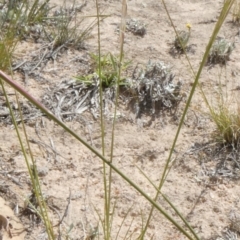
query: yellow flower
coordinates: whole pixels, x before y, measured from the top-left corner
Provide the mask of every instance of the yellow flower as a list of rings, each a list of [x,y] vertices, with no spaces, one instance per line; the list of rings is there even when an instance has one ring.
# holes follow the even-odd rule
[[[190,25],[192,24],[188,23],[187,22],[186,27],[190,30],[192,26]]]

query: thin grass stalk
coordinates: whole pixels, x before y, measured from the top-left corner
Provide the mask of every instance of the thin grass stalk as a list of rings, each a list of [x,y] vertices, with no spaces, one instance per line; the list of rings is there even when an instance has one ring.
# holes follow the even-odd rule
[[[158,189],[159,191],[157,191],[155,196],[154,201],[156,201],[158,197],[162,187],[166,179],[166,176],[168,169],[172,156],[177,141],[187,112],[189,107],[196,88],[198,86],[198,82],[203,68],[208,58],[209,53],[213,43],[216,38],[219,31],[231,8],[235,0],[226,0],[224,4],[218,20],[216,24],[213,32],[205,51],[202,61],[200,65],[197,73],[189,96],[182,116],[173,142],[172,146],[170,150],[169,156],[167,159],[159,185]],[[154,207],[153,205],[150,211],[149,216],[144,229],[141,239],[144,239],[145,234],[150,222],[153,213]],[[161,0],[164,5],[170,19],[171,21],[171,18],[166,7],[165,0]]]
[[[126,27],[127,6],[127,1],[125,0],[123,0],[122,5],[122,14],[120,30],[120,51],[118,67],[118,75],[116,87],[116,91],[115,102],[114,113],[112,129],[111,142],[111,151],[110,160],[111,164],[113,160],[114,144],[114,136],[116,121],[117,110],[118,106],[119,92],[121,77],[122,68],[122,64],[124,53],[124,35]]]
[[[142,210],[141,211],[141,223],[142,221],[141,228],[141,233],[142,235],[142,233],[144,229],[144,218]],[[137,239],[139,239],[138,237]],[[141,236],[141,235],[140,235],[140,236]]]
[[[120,31],[120,52],[118,66],[118,73],[116,87],[116,92],[115,101],[114,114],[112,126],[111,139],[110,159],[111,164],[113,161],[114,144],[115,136],[115,132],[116,118],[118,105],[119,93],[120,84],[121,78],[122,64],[124,52],[124,36],[126,25],[127,5],[127,1],[125,0],[123,0],[122,5],[122,13]],[[111,193],[112,173],[112,168],[110,168],[109,173],[108,183],[109,185],[108,192],[109,206],[108,213],[110,213],[110,205]],[[113,64],[114,62],[113,58],[110,54],[111,59]]]
[[[111,215],[110,220],[110,227],[109,231],[111,234],[113,225],[113,220],[116,208],[117,202],[118,201],[114,201],[114,202],[111,213],[109,214]]]
[[[40,215],[44,222],[49,239],[54,239],[54,236],[53,229],[50,222],[46,209],[46,205],[42,206],[42,203],[45,204],[45,202],[41,200],[43,200],[43,196],[41,190],[40,184],[38,178],[37,184],[35,184],[35,179],[31,170],[31,169],[23,143],[22,138],[19,131],[18,126],[8,98],[4,85],[1,79],[0,80],[0,84],[2,88],[7,105],[9,109],[10,115],[14,125],[20,145],[23,153],[24,157],[26,163],[33,187],[37,196],[37,197],[42,215]],[[16,91],[15,92],[16,100],[19,108],[20,116],[22,122],[23,130],[30,154],[33,165],[34,163],[33,156],[28,139],[24,123],[21,109]],[[10,58],[9,61],[9,66],[11,66]],[[43,209],[45,209],[45,215]],[[7,55],[9,56],[9,52]]]
[[[80,36],[75,39],[77,39],[76,42],[77,43],[84,41],[89,33],[98,23],[98,18],[100,22],[101,21],[106,18],[107,17],[109,17],[109,15],[99,15],[97,16],[93,15],[91,16],[86,16],[82,17],[83,19],[80,23],[77,23],[76,19],[75,22],[75,28],[77,28],[72,31],[72,36],[74,37],[75,30],[79,29],[78,28],[77,24],[79,24],[85,19],[83,18],[87,18],[91,17],[92,19],[92,17],[97,18],[93,20],[83,32],[81,32]],[[101,17],[101,20],[100,19]]]
[[[126,232],[124,237],[122,238],[124,239],[128,239],[127,237],[130,230],[132,226],[134,219],[134,217],[133,217]],[[129,237],[129,239],[132,239],[131,236],[135,233],[133,232]]]
[[[99,240],[100,235],[99,232],[99,230],[97,236],[98,234],[98,240]],[[99,228],[99,223],[98,225],[98,230]]]
[[[9,101],[8,96],[7,94],[2,80],[0,78],[0,82],[3,92],[6,102],[9,108],[10,115],[13,122],[13,124],[15,128],[20,145],[21,148],[24,156],[24,158],[26,161],[26,163],[31,180],[33,183],[33,176],[30,166],[25,149],[20,133],[18,128],[18,124],[16,122],[11,106]]]
[[[105,155],[105,136],[104,132],[105,128],[104,122],[103,107],[103,93],[102,82],[101,73],[102,69],[101,62],[101,44],[100,27],[100,17],[98,4],[98,0],[96,0],[96,4],[97,18],[98,40],[98,59],[99,71],[99,75],[100,87],[99,85],[100,91],[100,113],[101,129],[102,147],[102,153],[104,157]]]
[[[93,207],[98,216],[99,219],[101,223],[102,228],[104,231],[104,221],[101,217],[101,215],[96,207],[92,204]],[[100,235],[99,233],[98,236]],[[99,224],[98,225],[99,227]]]
[[[40,20],[42,21],[43,19],[39,19],[39,17],[42,18],[40,17],[44,18],[43,17],[41,14],[40,16],[37,14],[41,13],[42,15],[41,11],[46,7],[50,0],[45,0],[45,2],[41,4],[41,5],[38,9],[39,0],[35,0],[34,3],[31,8],[28,15],[28,24],[34,24],[35,22],[39,22]],[[38,17],[38,19],[35,18]]]
[[[98,66],[99,74],[98,72],[100,84],[99,88],[100,94],[100,119],[101,133],[102,151],[102,155],[105,156],[105,128],[103,110],[103,96],[102,77],[101,70],[102,72],[101,65],[101,43],[100,28],[99,5],[98,0],[96,0],[97,23],[98,39],[98,62],[99,68]],[[110,239],[110,218],[109,220],[110,212],[110,197],[108,193],[108,186],[109,182],[107,182],[107,167],[104,161],[103,163],[103,172],[104,192],[104,197],[105,195],[104,202],[104,230],[104,239]]]
[[[7,11],[3,19],[2,20],[1,29],[2,29],[4,24],[7,22],[9,15],[9,14],[13,7],[10,1],[7,3]],[[17,18],[14,20],[12,17],[11,21],[17,21],[16,20]],[[9,22],[11,23],[13,22]]]
[[[48,215],[47,208],[43,195],[41,188],[40,182],[38,176],[37,168],[36,163],[34,159],[30,144],[28,138],[27,133],[24,122],[21,108],[18,97],[16,91],[15,94],[19,110],[20,114],[21,121],[22,123],[23,131],[27,144],[32,162],[33,169],[30,168],[30,172],[31,171],[33,176],[33,180],[32,185],[33,185],[34,193],[36,196],[40,209],[41,214],[41,218],[42,218],[47,232],[48,234],[49,239],[55,239],[55,238],[52,226]],[[28,161],[27,159],[24,161]]]
[[[17,135],[24,157],[28,170],[34,190],[40,207],[41,215],[39,215],[42,219],[44,223],[49,240],[53,240],[55,239],[52,226],[51,225],[46,209],[46,205],[42,205],[45,203],[43,200],[40,184],[38,179],[37,183],[35,177],[36,176],[34,176],[30,166],[29,162],[25,149],[20,132],[19,133],[18,125],[16,122],[15,117],[10,104],[4,85],[1,79],[0,82],[8,108],[16,131]],[[22,121],[23,130],[27,143],[28,147],[30,151],[30,155],[31,157],[33,165],[34,163],[33,156],[27,136],[25,126],[24,126],[21,108],[19,108],[20,113],[20,117]],[[15,92],[17,103],[19,107],[20,107],[17,95],[17,93]],[[43,208],[44,209],[46,210],[44,212]]]
[[[130,207],[122,220],[117,233],[115,239],[116,240],[117,240],[120,232],[122,228],[123,224],[125,221],[128,215],[132,209],[133,205],[134,207],[134,202],[131,207]]]
[[[10,77],[0,70],[0,78],[6,82],[16,90],[44,113],[52,120],[58,125],[60,126],[71,135],[75,138],[93,153],[103,161],[128,183],[138,192],[148,201],[160,212],[181,232],[190,240],[194,240],[189,233],[184,230],[179,224],[160,207],[153,199],[149,197],[147,193],[144,191],[120,170],[108,160],[92,146],[89,144],[84,140],[74,131],[69,128],[41,103],[38,101],[30,94],[26,91],[17,83],[10,78]]]
[[[213,107],[212,107],[207,98],[201,85],[199,85],[200,91],[201,94],[205,103],[206,104],[212,118],[217,126],[217,129],[220,129],[224,126],[220,126],[219,123],[219,118],[224,117],[224,118],[228,118],[223,121],[221,121],[221,123],[224,122],[224,123],[232,121],[229,119],[229,114],[223,114],[223,111],[226,111],[226,109],[223,109],[224,105],[224,101],[222,93],[222,89],[220,89],[220,95],[218,103],[219,102],[220,102],[218,106],[218,111],[217,113]],[[227,124],[228,126],[230,125],[228,124]],[[222,130],[221,132],[223,132]]]
[[[199,238],[193,229],[185,219],[183,216],[178,210],[171,202],[157,187],[149,177],[136,165],[135,165],[141,173],[155,189],[155,190],[161,194],[165,200],[172,208],[181,219],[191,232],[196,239],[199,240],[200,240]]]
[[[10,115],[13,122],[13,124],[16,130],[17,136],[19,140],[21,148],[23,152],[24,157],[26,161],[28,170],[29,171],[31,180],[33,180],[33,174],[32,174],[28,159],[26,153],[21,136],[18,128],[18,124],[17,123],[9,101],[7,93],[5,89],[4,84],[1,78],[0,80],[0,84],[2,88],[3,93],[8,107],[9,109]],[[8,65],[11,66],[11,62],[9,58],[8,59]],[[8,57],[10,55],[9,51],[8,53]],[[15,94],[17,97],[17,94],[15,90]]]
[[[167,197],[168,196],[164,195],[161,191],[160,193],[163,197],[165,200],[171,207],[175,212],[178,215],[188,228],[197,240],[201,240],[200,239],[197,235],[194,230],[188,222],[178,210]]]
[[[34,15],[36,9],[38,5],[39,0],[35,0],[29,12],[28,17],[28,23],[32,22],[30,21],[34,19],[32,18],[35,17],[35,13]]]

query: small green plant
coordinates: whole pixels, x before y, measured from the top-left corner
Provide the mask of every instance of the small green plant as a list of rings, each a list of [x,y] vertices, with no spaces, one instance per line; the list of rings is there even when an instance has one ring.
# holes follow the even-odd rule
[[[102,86],[103,88],[107,88],[112,86],[116,84],[118,79],[118,71],[119,67],[118,64],[119,62],[117,57],[110,53],[101,56],[99,60],[99,55],[92,54],[90,55],[92,60],[92,66],[93,72],[89,74],[84,76],[80,76],[76,77],[79,81],[83,82],[88,85],[98,85],[101,78]],[[122,70],[126,70],[130,63],[130,61],[124,61],[122,66]],[[127,85],[126,78],[121,78],[120,81],[120,86]],[[100,64],[102,66],[99,66],[99,62]],[[101,69],[101,74],[100,71],[100,67]]]
[[[183,30],[183,31],[178,32],[175,38],[174,45],[174,46],[177,50],[177,51],[182,53],[186,50],[188,43],[191,33],[191,26],[190,24],[186,24],[186,26],[188,30],[188,31]]]
[[[213,44],[208,57],[208,64],[218,64],[216,63],[225,64],[229,59],[230,55],[235,47],[235,46],[234,42],[230,42],[228,41],[224,38],[218,37]]]

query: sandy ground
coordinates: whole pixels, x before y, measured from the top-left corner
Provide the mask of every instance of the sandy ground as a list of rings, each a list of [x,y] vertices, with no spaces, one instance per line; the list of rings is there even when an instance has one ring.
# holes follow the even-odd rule
[[[216,144],[210,141],[214,126],[207,114],[207,110],[201,95],[197,90],[173,155],[175,162],[163,187],[163,191],[189,222],[201,239],[215,239],[230,228],[230,213],[238,214],[240,205],[239,198],[240,194],[238,169],[233,175],[216,174],[216,167],[222,157],[216,153]],[[25,124],[33,153],[38,165],[43,191],[48,198],[49,212],[55,226],[68,206],[68,211],[61,227],[62,237],[66,234],[72,224],[73,228],[69,234],[72,239],[88,239],[93,229],[99,226],[99,239],[103,239],[100,220],[98,214],[102,216],[104,204],[103,177],[103,163],[87,149],[45,117],[40,117]],[[136,166],[149,176],[153,183],[158,184],[175,135],[185,102],[180,103],[175,119],[168,112],[154,119],[147,125],[148,117],[144,115],[137,121],[133,112],[121,106],[119,110],[121,115],[116,124],[113,163],[151,196],[156,196],[153,188]],[[183,82],[183,92],[189,93],[193,79],[193,75],[184,56],[173,57],[169,53],[175,35],[161,2],[153,0],[145,1],[133,0],[128,2],[128,18],[142,20],[147,26],[147,34],[143,37],[126,32],[124,49],[126,58],[131,59],[134,64],[160,60],[170,64],[177,78]],[[0,196],[6,200],[5,205],[0,205],[0,214],[10,217],[13,239],[47,239],[42,224],[27,216],[18,215],[19,220],[16,220],[16,205],[21,210],[24,206],[24,201],[31,193],[30,181],[24,159],[13,127],[2,122],[0,134],[0,184]],[[190,41],[195,51],[188,56],[195,72],[197,71],[199,64],[221,8],[222,1],[184,0],[167,0],[167,7],[177,30],[184,30],[186,23],[192,23],[192,32]],[[113,172],[112,181],[112,202],[116,204],[113,216],[112,239],[116,236],[123,220],[124,221],[118,239],[136,239],[141,230],[142,219],[146,221],[151,205],[123,180]],[[30,76],[26,82],[21,73],[16,72],[13,78],[38,99],[50,88],[64,80],[70,80],[84,69],[83,63],[76,60],[97,49],[97,30],[94,29],[92,36],[86,43],[86,50],[80,51],[69,49],[62,53],[54,63],[50,62],[42,71],[40,80]],[[236,46],[226,67],[222,68],[218,65],[204,68],[201,78],[201,84],[204,91],[211,101],[215,98],[214,91],[220,80],[224,83],[223,89],[232,94],[231,90],[238,86],[240,47],[239,49],[238,27],[232,25],[230,15],[219,35],[236,42]],[[119,51],[118,35],[116,31],[121,19],[121,1],[107,0],[99,3],[105,14],[112,14],[101,23],[101,43],[103,52],[110,51],[116,55]],[[101,147],[99,122],[88,113],[84,113],[79,121],[67,122],[67,125],[100,151]],[[155,211],[145,239],[186,239],[160,214]],[[19,59],[26,57],[26,47],[36,49],[39,45],[29,42],[23,42],[18,46],[17,55]],[[106,118],[106,149],[108,154],[111,142],[111,118]],[[82,12],[86,15],[95,14],[95,1],[88,1]],[[162,206],[180,222],[163,199],[159,198],[158,203]],[[19,229],[26,230],[19,235]],[[11,207],[15,213],[7,211]],[[131,207],[128,217],[124,218]],[[60,3],[56,0],[51,3]],[[54,229],[58,232],[58,226]]]

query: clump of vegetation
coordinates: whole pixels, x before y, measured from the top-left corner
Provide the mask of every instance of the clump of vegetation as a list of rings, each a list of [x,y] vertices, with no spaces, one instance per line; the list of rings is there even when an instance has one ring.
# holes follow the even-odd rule
[[[15,70],[19,70],[25,73],[25,76],[32,74],[36,74],[36,70],[42,70],[43,66],[51,59],[55,59],[63,50],[69,48],[80,49],[84,47],[84,42],[89,36],[91,31],[96,24],[96,18],[94,17],[93,21],[86,26],[81,27],[85,18],[80,16],[79,13],[86,4],[85,0],[81,5],[69,7],[64,6],[52,11],[53,7],[49,7],[50,0],[45,0],[42,2],[39,0],[29,1],[31,0],[25,0],[23,1],[5,1],[0,7],[0,24],[1,28],[0,39],[0,49],[1,53],[0,68],[5,71],[11,67]],[[27,40],[29,39],[36,41],[34,42],[47,43],[50,43],[42,45],[37,53],[28,61],[23,61],[12,63],[13,52],[17,44],[21,40]],[[100,18],[103,19],[105,15]]]
[[[147,31],[146,30],[146,24],[142,21],[134,19],[131,19],[127,21],[126,26],[126,30],[133,33],[135,35],[137,35],[143,37],[145,35]]]
[[[117,83],[118,79],[119,69],[118,64],[119,62],[117,57],[110,53],[106,53],[108,54],[102,55],[99,59],[99,56],[94,54],[90,54],[92,61],[92,72],[89,74],[84,76],[80,76],[76,77],[78,81],[79,80],[87,85],[98,85],[100,84],[100,80],[101,78],[102,87],[104,88],[108,88],[113,86]],[[130,61],[126,61],[122,63],[122,70],[126,70],[130,63]],[[119,82],[120,86],[125,85],[127,84],[126,79],[125,77],[121,78]]]
[[[1,12],[1,21],[2,29],[8,29],[8,27],[12,27],[12,29],[15,35],[16,36],[21,39],[24,39],[35,33],[42,31],[42,26],[46,21],[48,15],[51,9],[48,4],[50,0],[46,0],[40,4],[39,0],[35,0],[34,2],[30,4],[29,1],[13,1],[5,2],[2,7]]]
[[[186,26],[188,30],[186,32],[185,30],[178,32],[175,38],[174,45],[175,49],[179,52],[184,53],[186,50],[189,40],[191,33],[191,26],[190,24],[186,24]]]
[[[237,99],[237,97],[231,96],[231,98],[227,95],[224,94],[221,83],[220,84],[217,90],[217,95],[216,104],[211,104],[207,103],[210,113],[211,118],[215,124],[216,128],[216,129],[213,134],[214,139],[218,142],[225,145],[236,147],[240,146],[239,144],[240,142],[240,103]]]
[[[216,130],[214,133],[214,138],[220,143],[235,147],[238,147],[240,142],[240,106],[238,106],[238,108],[236,112],[230,110],[228,106],[222,106],[216,109],[211,109],[211,117],[212,119],[216,125]]]
[[[47,28],[45,32],[49,41],[53,43],[53,50],[61,46],[70,47],[77,49],[83,48],[84,39],[85,41],[89,36],[91,31],[96,24],[96,21],[94,21],[86,27],[82,28],[78,27],[83,23],[84,19],[79,16],[78,14],[85,5],[86,7],[86,1],[79,6],[73,6],[70,8],[65,7],[59,9],[55,11]],[[76,20],[79,19],[81,20]]]
[[[42,102],[57,116],[61,119],[69,121],[76,117],[83,112],[87,110],[91,111],[95,118],[98,118],[99,107],[100,83],[102,83],[105,114],[109,115],[110,111],[116,91],[116,87],[115,87],[119,80],[118,79],[118,58],[109,53],[100,57],[100,60],[97,55],[92,54],[92,72],[84,76],[77,76],[75,81],[63,82],[55,89],[51,89],[49,93],[44,96]],[[140,117],[142,113],[149,113],[153,115],[161,110],[169,109],[170,110],[175,108],[182,99],[181,88],[181,82],[174,83],[174,75],[171,71],[171,68],[162,62],[150,62],[145,66],[137,66],[131,77],[124,77],[120,78],[121,94],[128,103],[132,110],[136,112],[136,118]],[[130,63],[129,61],[122,61],[122,70],[126,69]]]
[[[166,65],[162,61],[157,62],[153,62],[149,61],[147,65],[143,68],[137,68],[136,73],[133,80],[132,88],[134,88],[137,96],[138,101],[137,106],[137,116],[140,116],[141,112],[143,112],[150,109],[153,115],[157,110],[164,109],[171,109],[179,103],[182,98],[180,93],[181,87],[181,82],[174,83],[174,75],[171,71],[170,67]]]
[[[100,91],[102,90],[104,102],[105,115],[110,115],[110,109],[113,103],[113,100],[116,95],[116,84],[120,84],[120,86],[124,86],[128,85],[128,80],[124,77],[119,78],[119,62],[118,57],[111,54],[112,53],[107,53],[107,54],[100,56],[91,53],[91,58],[89,62],[92,62],[90,68],[89,73],[85,75],[76,77],[72,80],[63,82],[44,95],[42,101],[59,119],[67,121],[72,121],[73,119],[77,119],[80,114],[87,110],[91,112],[96,120],[99,116],[99,111]],[[122,61],[122,70],[126,69],[130,63],[129,61]]]
[[[0,36],[0,49],[1,55],[0,64],[0,68],[5,71],[9,69],[11,65],[12,61],[13,52],[16,46],[19,41],[28,37],[35,34],[39,35],[42,30],[41,25],[45,20],[48,14],[50,9],[48,5],[49,0],[47,0],[41,3],[37,0],[31,3],[27,1],[5,1],[1,4],[0,15],[0,25],[1,29]]]
[[[224,38],[218,37],[213,44],[209,54],[208,60],[208,64],[218,64],[216,63],[225,64],[229,59],[230,55],[235,47],[235,46],[234,42],[230,42],[228,41]]]

